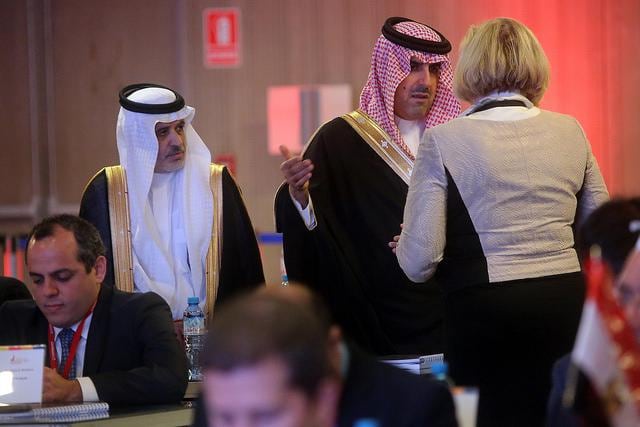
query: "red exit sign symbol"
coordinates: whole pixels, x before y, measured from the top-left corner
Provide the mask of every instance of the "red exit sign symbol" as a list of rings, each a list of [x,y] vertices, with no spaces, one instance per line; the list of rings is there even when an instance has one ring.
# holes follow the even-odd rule
[[[227,67],[237,67],[241,64],[240,9],[232,7],[230,8],[208,8],[203,11],[204,66],[208,68]]]

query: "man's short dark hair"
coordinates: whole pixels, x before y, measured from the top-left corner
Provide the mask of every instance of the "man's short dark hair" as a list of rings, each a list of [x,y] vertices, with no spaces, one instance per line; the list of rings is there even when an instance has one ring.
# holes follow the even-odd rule
[[[640,234],[637,230],[633,232],[629,229],[631,221],[640,221],[640,198],[623,199],[610,200],[594,210],[580,227],[576,241],[577,251],[582,260],[587,257],[592,246],[596,245],[600,246],[602,259],[609,265],[614,275],[618,275],[622,270],[627,257],[633,248]]]
[[[202,359],[205,370],[213,370],[229,372],[239,368],[254,366],[270,358],[274,358],[283,362],[287,369],[289,386],[302,391],[309,397],[314,397],[319,388],[321,381],[332,374],[328,351],[328,335],[324,322],[315,316],[305,307],[300,304],[278,297],[266,294],[251,294],[233,301],[222,307],[215,316],[211,325]]]
[[[41,240],[54,234],[56,227],[62,228],[73,233],[78,247],[77,260],[83,264],[88,274],[94,266],[98,257],[105,255],[105,247],[98,231],[91,223],[75,215],[62,214],[45,218],[39,223],[34,226],[29,235],[28,242]],[[25,255],[25,261],[27,258],[29,244],[27,244]]]

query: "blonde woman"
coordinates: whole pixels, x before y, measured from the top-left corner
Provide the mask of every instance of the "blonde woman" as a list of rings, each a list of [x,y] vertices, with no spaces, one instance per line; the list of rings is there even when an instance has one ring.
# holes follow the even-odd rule
[[[395,249],[400,265],[409,278],[419,283],[436,274],[445,292],[446,354],[455,383],[480,386],[479,427],[542,425],[549,388],[552,361],[571,349],[580,314],[584,291],[579,262],[574,247],[573,225],[609,198],[608,192],[589,144],[579,123],[572,117],[540,109],[538,105],[548,85],[549,67],[545,53],[533,33],[520,22],[507,18],[498,18],[470,28],[462,43],[459,62],[454,78],[454,89],[457,95],[473,105],[461,117],[426,131],[419,148],[404,212],[404,227]]]

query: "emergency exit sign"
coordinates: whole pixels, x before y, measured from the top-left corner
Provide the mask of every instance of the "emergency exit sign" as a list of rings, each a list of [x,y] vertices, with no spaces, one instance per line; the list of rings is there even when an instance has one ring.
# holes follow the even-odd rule
[[[241,63],[241,40],[240,17],[240,9],[235,7],[227,8],[208,8],[203,11],[203,39],[204,45],[203,54],[205,67],[209,68],[232,67],[239,67]]]

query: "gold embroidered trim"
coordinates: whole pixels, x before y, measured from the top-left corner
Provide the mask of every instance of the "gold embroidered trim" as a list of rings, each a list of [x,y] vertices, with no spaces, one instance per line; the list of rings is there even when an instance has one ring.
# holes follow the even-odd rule
[[[224,165],[210,164],[210,186],[212,191],[214,207],[213,221],[211,235],[211,239],[206,258],[205,268],[206,282],[206,313],[207,319],[211,320],[213,315],[219,284],[220,261],[222,249],[222,233],[223,195],[222,180]]]
[[[121,165],[117,165],[104,168],[106,174],[108,193],[108,199],[111,233],[113,256],[114,275],[116,288],[125,291],[130,292],[134,292],[131,243],[131,231],[129,214],[127,185],[125,172]]]
[[[414,162],[397,146],[392,141],[388,134],[372,119],[365,113],[358,109],[342,116],[342,117],[371,147],[392,169],[408,186],[413,168]]]

